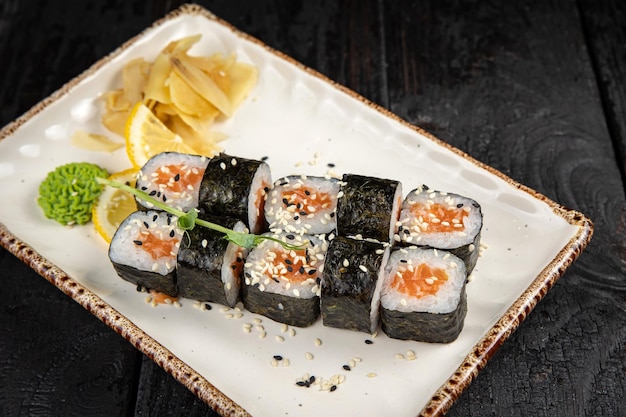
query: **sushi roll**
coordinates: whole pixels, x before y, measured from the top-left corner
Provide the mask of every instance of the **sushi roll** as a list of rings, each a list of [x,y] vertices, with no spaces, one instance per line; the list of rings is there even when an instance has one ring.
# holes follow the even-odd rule
[[[149,159],[140,170],[137,175],[136,188],[172,207],[185,212],[198,206],[198,201],[200,184],[209,159],[204,156],[186,154],[174,152],[162,152]],[[136,198],[138,210],[155,210],[153,204]]]
[[[302,246],[302,249],[286,249],[279,242],[264,240],[249,252],[244,268],[244,284],[242,290],[244,306],[249,311],[263,315],[279,322],[298,327],[308,327],[319,318],[319,286],[327,245],[326,241],[312,235],[274,234],[268,233],[267,235],[293,245]]]
[[[478,259],[482,224],[482,214],[480,205],[472,199],[456,194],[430,190],[427,186],[421,186],[411,191],[404,200],[398,224],[397,241],[405,245],[414,245],[449,250],[464,261],[468,275],[472,272]]]
[[[376,330],[379,320],[379,300],[384,270],[391,246],[370,241],[354,239],[342,236],[337,236],[329,243],[323,272],[321,290],[321,313],[324,326],[353,330],[372,333]]]
[[[435,249],[425,249],[413,247],[395,249],[391,254],[385,270],[385,276],[381,293],[381,315],[382,329],[390,338],[436,343],[449,343],[456,340],[462,329],[467,311],[466,284],[466,270],[463,261],[449,252]]]
[[[392,243],[395,232],[395,226],[398,219],[402,203],[402,187],[400,182],[392,180],[349,174],[345,174],[342,179],[337,204],[337,234],[344,236],[354,236],[358,238],[371,239],[384,243]]]
[[[337,194],[339,190],[339,182],[335,179],[331,178],[303,176],[290,176],[282,178],[274,182],[273,187],[269,190],[265,205],[265,216],[270,230],[283,230],[290,233],[311,234],[326,234],[336,231],[336,216]]]
[[[257,234],[263,229],[265,220],[263,211],[266,192],[272,184],[270,169],[266,162],[231,156],[222,153],[208,161],[200,187],[199,202],[199,211],[208,214],[227,217],[232,217],[243,221],[251,232]]]
[[[244,259],[247,254],[247,250],[225,239],[222,233],[203,227],[196,227],[184,233],[177,258],[177,283],[180,297],[203,301],[214,302],[232,307],[236,304],[239,298]],[[223,226],[238,232],[246,233],[247,229],[243,222],[234,219],[199,216],[203,219]]]
[[[148,211],[138,211],[130,214],[120,225],[111,240],[108,255],[117,273],[121,278],[134,284],[161,292],[171,296],[176,296],[178,292],[176,282],[176,259],[182,236],[182,232],[176,225],[177,218],[166,212]]]

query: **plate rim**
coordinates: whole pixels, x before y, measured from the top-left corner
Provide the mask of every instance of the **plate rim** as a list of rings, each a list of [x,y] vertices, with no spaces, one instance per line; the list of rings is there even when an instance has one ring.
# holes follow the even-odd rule
[[[486,171],[549,206],[554,214],[577,228],[576,232],[515,301],[478,342],[473,347],[447,381],[441,385],[418,414],[425,417],[440,416],[446,413],[498,350],[577,258],[590,242],[594,229],[592,220],[579,211],[565,207],[533,189],[511,178],[503,173],[405,120],[389,110],[367,99],[359,94],[233,26],[200,5],[187,3],[171,11],[126,41],[33,106],[23,114],[0,129],[0,141],[13,134],[30,119],[58,100],[70,93],[73,88],[130,47],[149,32],[169,21],[185,15],[203,17],[224,26],[238,37],[253,42],[275,56],[284,60],[380,113],[452,152],[474,165]],[[2,246],[116,332],[156,363],[221,415],[234,416],[250,416],[248,412],[157,341],[93,292],[78,282],[12,233],[4,224],[0,221],[0,242]]]

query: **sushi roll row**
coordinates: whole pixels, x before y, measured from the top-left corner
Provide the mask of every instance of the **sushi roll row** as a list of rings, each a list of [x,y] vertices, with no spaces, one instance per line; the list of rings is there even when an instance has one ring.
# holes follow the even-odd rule
[[[476,262],[482,222],[480,207],[475,201],[462,196],[432,191],[425,186],[412,190],[404,200],[399,181],[349,174],[340,178],[288,176],[272,182],[269,168],[265,162],[221,154],[211,159],[200,156],[165,153],[153,157],[138,174],[137,188],[182,211],[197,209],[199,217],[237,231],[262,234],[269,238],[248,251],[223,238],[222,234],[201,227],[182,233],[176,226],[175,217],[155,210],[148,202],[137,200],[138,210],[123,222],[112,240],[109,255],[118,274],[125,280],[171,295],[234,306],[240,299],[247,310],[293,326],[308,327],[321,317],[323,325],[371,333],[381,324],[384,332],[394,338],[443,343],[455,340],[462,328],[467,309],[465,283]],[[162,244],[146,243],[147,234],[163,237]],[[289,250],[279,242],[291,245]]]

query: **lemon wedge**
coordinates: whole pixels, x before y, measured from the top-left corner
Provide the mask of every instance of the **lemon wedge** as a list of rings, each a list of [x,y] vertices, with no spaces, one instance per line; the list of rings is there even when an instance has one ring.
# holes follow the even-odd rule
[[[113,236],[122,221],[129,215],[137,210],[137,208],[134,196],[127,192],[113,187],[105,187],[104,191],[100,195],[97,202],[92,209],[92,220],[96,230],[101,237],[109,244]],[[134,186],[136,181],[137,173],[136,169],[132,168],[111,175],[108,179]]]
[[[134,106],[128,119],[125,130],[126,148],[130,161],[136,169],[140,168],[153,156],[162,152],[177,152],[191,154],[198,154],[198,152],[182,139],[183,138],[170,130],[144,103],[140,102]]]

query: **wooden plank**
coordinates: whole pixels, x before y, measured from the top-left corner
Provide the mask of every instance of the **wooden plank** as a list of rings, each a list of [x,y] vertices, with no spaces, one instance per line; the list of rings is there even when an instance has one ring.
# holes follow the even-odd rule
[[[18,261],[4,249],[0,249],[0,269],[2,273],[2,300],[0,304],[0,401],[3,415],[124,415],[133,409],[134,392],[130,390],[134,376],[132,371],[139,357],[135,349],[116,333],[86,311],[78,304],[48,283],[26,265]]]
[[[587,0],[582,0],[578,2],[591,61],[596,75],[609,130],[612,138],[622,176],[622,182],[626,181],[626,70],[624,65],[626,58],[626,27],[623,22],[626,18],[626,6],[623,2],[616,0],[595,1]]]
[[[489,2],[431,2],[389,3],[385,9],[386,47],[389,59],[389,95],[392,110],[484,162],[565,205],[585,212],[595,221],[596,235],[587,251],[507,343],[452,409],[449,415],[541,415],[562,416],[624,413],[624,405],[620,397],[625,389],[623,379],[612,380],[613,373],[625,369],[607,370],[608,364],[623,363],[626,356],[624,349],[624,247],[623,186],[604,117],[575,2],[567,1],[526,1],[495,5]]]

